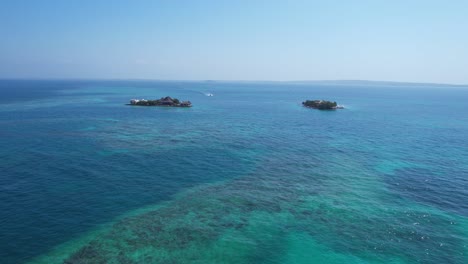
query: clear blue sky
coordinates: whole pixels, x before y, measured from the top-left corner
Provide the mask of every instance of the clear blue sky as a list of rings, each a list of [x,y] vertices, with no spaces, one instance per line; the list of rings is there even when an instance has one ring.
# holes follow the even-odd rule
[[[188,1],[167,0],[114,1],[14,0],[0,0],[0,78],[128,78],[198,80],[322,80],[355,79],[447,83],[468,83],[468,1],[464,0],[394,0],[340,1],[336,0],[310,1],[246,1],[198,0]]]

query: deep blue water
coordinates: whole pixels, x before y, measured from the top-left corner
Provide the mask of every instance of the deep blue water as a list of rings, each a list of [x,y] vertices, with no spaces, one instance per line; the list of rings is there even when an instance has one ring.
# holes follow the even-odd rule
[[[60,246],[100,229],[102,225],[115,222],[118,229],[127,214],[139,209],[164,203],[168,209],[177,208],[178,212],[155,211],[168,219],[177,219],[188,210],[211,203],[210,197],[232,197],[214,206],[214,210],[230,206],[236,217],[250,219],[235,228],[245,238],[253,229],[258,236],[265,235],[265,239],[255,244],[239,242],[237,263],[309,263],[313,261],[363,263],[468,263],[468,88],[430,85],[355,83],[225,83],[217,82],[80,81],[3,81],[0,86],[0,263],[23,263],[60,250]],[[132,98],[158,98],[168,95],[193,102],[194,107],[188,109],[135,107],[124,105]],[[198,249],[214,250],[211,245],[230,232],[233,224],[222,224],[218,218],[209,218],[211,224],[217,227],[215,235],[207,237],[204,232]],[[304,108],[299,103],[306,99],[330,99],[346,106],[346,110],[322,111]],[[200,253],[199,262],[215,263],[213,259]],[[240,204],[232,204],[234,198],[247,200],[252,205]],[[184,199],[201,200],[195,205],[186,205]],[[309,250],[316,255],[315,260],[303,254]],[[143,216],[136,222],[142,228]],[[276,237],[289,237],[280,243]],[[262,221],[271,217],[279,222]],[[176,240],[183,235],[172,233]],[[126,225],[132,230],[135,222]],[[198,239],[190,236],[189,243]],[[187,196],[179,195],[197,190]]]

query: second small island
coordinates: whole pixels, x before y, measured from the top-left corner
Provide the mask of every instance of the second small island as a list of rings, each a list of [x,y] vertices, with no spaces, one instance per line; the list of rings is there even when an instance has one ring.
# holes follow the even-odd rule
[[[344,107],[339,105],[335,102],[322,100],[307,100],[304,102],[302,102],[303,106],[311,108],[313,108],[321,110],[328,110],[343,109]]]
[[[141,106],[159,106],[178,107],[191,107],[192,105],[190,101],[180,101],[180,100],[176,98],[172,98],[168,96],[153,100],[139,99],[134,99],[130,100],[130,105]]]

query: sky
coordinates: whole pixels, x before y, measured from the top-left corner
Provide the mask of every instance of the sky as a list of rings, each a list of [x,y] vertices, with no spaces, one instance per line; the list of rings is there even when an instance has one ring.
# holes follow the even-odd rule
[[[166,1],[148,0],[131,1],[115,0],[69,0],[0,0],[0,78],[118,79],[201,80],[264,80],[279,81],[302,80],[369,80],[468,84],[468,0],[373,0],[281,1],[239,0],[235,1],[213,0],[170,0]]]

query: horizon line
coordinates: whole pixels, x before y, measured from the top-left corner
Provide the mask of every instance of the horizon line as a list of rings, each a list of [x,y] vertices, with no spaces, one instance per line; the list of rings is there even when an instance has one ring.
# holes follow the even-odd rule
[[[468,87],[468,84],[456,83],[427,82],[411,81],[399,81],[377,80],[353,79],[329,79],[307,80],[250,80],[218,79],[174,79],[140,78],[70,78],[56,78],[52,77],[44,78],[27,77],[17,78],[9,78],[0,77],[0,81],[8,80],[9,81],[148,81],[171,82],[224,82],[255,83],[294,83],[328,83],[335,82],[346,83],[344,82],[367,83],[396,84],[421,85],[432,85],[455,86]]]

